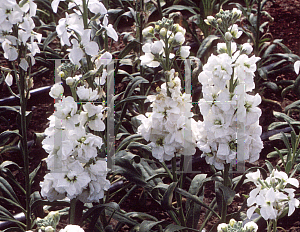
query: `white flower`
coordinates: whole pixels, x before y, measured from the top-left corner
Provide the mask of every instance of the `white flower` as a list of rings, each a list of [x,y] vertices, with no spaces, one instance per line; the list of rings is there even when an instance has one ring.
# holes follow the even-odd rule
[[[256,184],[257,184],[259,179],[261,178],[260,174],[260,170],[258,168],[256,172],[247,173],[246,175],[247,179],[248,179]]]
[[[105,125],[103,121],[102,120],[103,116],[102,111],[104,110],[102,106],[103,105],[93,105],[92,103],[88,102],[83,107],[86,112],[87,110],[88,116],[90,119],[91,117],[93,118],[88,121],[88,125],[90,128],[91,129],[95,131],[101,131],[105,130]]]
[[[92,90],[92,88],[87,88],[83,86],[80,86],[79,88],[78,86],[76,92],[79,98],[84,101],[92,101],[97,100],[99,96],[98,95],[98,91],[96,90]]]
[[[108,24],[108,18],[105,14],[103,21],[103,26],[105,29],[107,33],[107,37],[108,36],[115,40],[116,41],[118,41],[118,35],[114,28],[113,28],[112,24]]]
[[[62,83],[57,83],[53,85],[50,90],[49,94],[52,98],[56,99],[60,97],[63,93],[64,91],[64,87],[63,89]]]
[[[252,50],[253,52],[253,47],[248,43],[244,43],[242,46],[241,51],[246,53],[247,55],[251,54]]]
[[[147,54],[141,56],[140,58],[141,62],[141,65],[145,65],[149,67],[153,67],[154,68],[159,66],[160,64],[160,62],[154,60],[154,58],[155,58],[153,54],[149,53],[145,53]]]
[[[242,35],[242,31],[239,31],[238,29],[238,25],[236,24],[232,24],[234,25],[230,26],[228,30],[229,30],[233,37],[233,38],[237,39]]]
[[[3,43],[2,41],[2,46],[4,53],[4,57],[10,61],[13,61],[17,59],[18,57],[18,53],[17,49],[12,45],[16,45],[12,43],[13,42],[7,39],[4,39]]]
[[[103,15],[107,14],[107,10],[103,4],[103,3],[97,0],[89,0],[88,3],[88,7],[91,12],[95,14],[101,13],[99,14]]]
[[[76,39],[72,39],[71,41],[73,45],[72,49],[70,49],[69,57],[72,63],[78,65],[80,68],[80,64],[79,61],[83,58],[84,54],[84,52],[89,55],[92,56],[97,55],[98,53],[99,48],[97,43],[93,41],[90,41],[90,37],[91,31],[90,29],[85,29],[81,38],[80,45]]]
[[[104,65],[105,66],[109,64],[112,60],[112,54],[108,52],[106,52],[103,54],[95,60],[95,65],[97,70],[102,66],[100,65]]]
[[[65,228],[60,230],[60,232],[84,232],[84,231],[80,226],[76,225],[67,225]]]
[[[5,81],[8,86],[11,86],[13,83],[13,75],[12,77],[11,73],[8,73],[6,76]]]
[[[83,22],[79,15],[78,15],[75,13],[70,14],[66,13],[66,17],[65,18],[61,18],[58,22],[58,26],[57,24],[56,29],[59,39],[60,37],[61,44],[63,47],[66,43],[66,45],[71,46],[69,39],[69,38],[71,35],[70,31],[72,31],[72,30],[76,32],[81,36],[83,35],[84,27]]]
[[[184,34],[181,32],[177,32],[174,37],[173,40],[174,41],[180,45],[182,45],[184,43],[185,39]]]
[[[183,59],[187,58],[190,54],[190,48],[192,47],[188,46],[181,46],[180,49],[180,57]]]

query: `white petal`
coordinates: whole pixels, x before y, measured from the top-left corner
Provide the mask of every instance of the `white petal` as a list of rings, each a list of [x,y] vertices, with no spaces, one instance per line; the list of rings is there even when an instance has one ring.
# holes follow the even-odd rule
[[[299,74],[300,65],[300,61],[299,60],[295,62],[294,65],[294,69],[297,75],[298,74]]]
[[[117,33],[114,28],[113,28],[111,24],[109,24],[106,29],[107,33],[107,35],[116,41],[118,41],[118,37]]]
[[[21,58],[21,61],[19,65],[24,71],[28,71],[27,70],[29,66],[27,61],[25,60],[27,59]]]
[[[98,53],[99,48],[97,43],[93,41],[89,42],[85,47],[85,52],[89,55],[94,56],[92,55],[97,55]]]
[[[9,86],[11,86],[13,82],[13,76],[9,73],[8,73],[5,79],[6,84]]]

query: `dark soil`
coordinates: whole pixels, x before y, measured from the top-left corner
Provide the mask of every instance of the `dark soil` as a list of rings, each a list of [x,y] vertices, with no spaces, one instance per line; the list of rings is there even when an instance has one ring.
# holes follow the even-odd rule
[[[282,39],[284,44],[295,54],[300,55],[300,0],[274,0],[268,2],[265,9],[274,18],[274,22],[270,24],[269,31],[272,35],[274,39]],[[54,112],[54,103],[52,98],[47,93],[37,97],[32,97],[29,102],[27,110],[32,110],[32,118],[29,127],[29,140],[33,139],[35,133],[42,133],[48,126],[48,122],[47,118]],[[144,195],[142,188],[138,188],[121,206],[126,212],[135,211],[145,212],[156,217],[159,220],[170,220],[166,212],[163,211],[157,203]],[[260,124],[265,132],[269,124],[277,120],[273,115],[273,110],[283,112],[285,106],[298,99],[293,94],[289,94],[283,99],[277,94],[270,91],[264,92],[264,97],[279,102],[279,105],[273,104],[264,100],[260,106],[262,110],[262,115],[260,119]],[[287,231],[291,232],[300,231],[300,221],[299,216],[300,211],[298,208],[291,217],[279,220],[278,226],[283,227],[277,231]],[[261,159],[253,164],[246,164],[248,168],[254,166],[261,166],[265,168],[265,162],[267,154],[275,149],[273,147],[283,148],[284,144],[280,141],[270,141],[266,139],[264,142],[264,148],[261,154]],[[17,129],[15,121],[15,113],[6,113],[0,115],[4,117],[6,121],[0,120],[0,132]],[[34,88],[48,86],[54,83],[54,75],[52,70],[42,75],[34,78]],[[31,155],[31,164],[30,169],[33,170],[47,155],[43,149],[37,145],[33,145],[33,149]],[[247,185],[241,190],[240,195],[234,198],[234,202],[229,208],[229,212],[234,212],[240,208],[244,199],[243,195],[249,193],[253,186]],[[12,153],[4,153],[0,155],[0,162],[7,160],[11,160],[22,165],[21,157]],[[272,81],[279,80],[293,80],[297,77],[295,73],[291,72],[289,73],[283,73],[277,76],[270,77]],[[215,195],[213,190],[215,185],[210,184],[206,186],[205,195],[205,203],[209,204]],[[209,175],[211,172],[205,162],[196,164],[196,168],[199,173],[206,173]],[[43,164],[35,184],[32,190],[39,190],[38,182],[42,180],[46,170],[45,164]],[[10,94],[4,82],[0,86],[0,100],[10,96]],[[114,197],[113,201],[118,202],[126,193],[126,191],[122,191]],[[21,183],[24,181],[22,175],[17,171],[13,172]],[[111,50],[115,51],[123,48],[125,44],[119,43]],[[115,83],[118,89],[124,89],[124,84],[120,83]],[[199,228],[204,218],[204,210],[200,217]],[[5,60],[1,59],[1,66],[6,66],[7,64]],[[300,121],[299,114],[295,114],[291,116]],[[208,226],[212,227],[217,220],[212,220]],[[271,162],[275,165],[278,160],[272,158]],[[17,213],[17,209],[11,208],[11,213]],[[24,201],[24,196],[19,192],[20,199]],[[130,26],[126,26],[126,30],[122,29],[122,31],[127,31]],[[14,92],[17,89],[13,88]],[[14,105],[14,102],[9,105]],[[190,178],[194,177],[191,174]]]

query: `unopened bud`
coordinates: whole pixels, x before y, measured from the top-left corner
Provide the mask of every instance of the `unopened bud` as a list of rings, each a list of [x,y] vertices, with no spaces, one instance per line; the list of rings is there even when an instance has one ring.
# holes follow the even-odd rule
[[[159,34],[163,37],[165,37],[165,36],[167,33],[167,29],[165,28],[161,28],[159,33],[161,33]]]
[[[207,19],[204,20],[206,24],[211,25],[212,23],[215,19],[213,16],[208,16]]]
[[[230,32],[226,32],[225,34],[225,38],[227,41],[231,41],[232,39],[232,34]]]
[[[74,84],[75,80],[75,79],[71,77],[67,77],[66,80],[66,84],[70,86],[72,86]]]

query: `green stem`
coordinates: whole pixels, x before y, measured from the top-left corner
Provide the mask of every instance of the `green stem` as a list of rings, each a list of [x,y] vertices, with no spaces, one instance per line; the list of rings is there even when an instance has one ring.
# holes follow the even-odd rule
[[[71,200],[70,204],[69,219],[69,223],[73,225],[75,224],[76,206],[77,201],[75,197],[74,199]]]
[[[260,32],[259,28],[260,30],[260,26],[261,12],[261,0],[258,0],[257,3],[257,16],[256,29],[256,33],[254,53],[257,57],[258,56],[259,50],[259,44]]]
[[[177,207],[179,208],[179,219],[182,226],[185,226],[185,219],[183,211],[182,203],[182,199],[180,194],[176,193],[175,194],[176,199],[177,203]],[[176,159],[176,153],[174,157],[173,156],[171,163],[172,161],[172,168],[173,178],[173,182],[177,182],[178,181],[177,172],[176,174],[177,170]]]
[[[88,29],[88,9],[86,0],[82,0],[83,9],[82,16],[84,25],[84,29]],[[86,56],[88,70],[86,71],[92,70],[93,68],[92,62],[91,61],[91,57],[89,55],[85,54]],[[89,77],[87,80],[88,83],[90,88],[94,89],[93,82],[92,78]]]
[[[173,180],[173,175],[170,171],[168,167],[166,166],[165,162],[160,162],[163,167],[171,179]]]
[[[223,175],[223,185],[226,187],[231,187],[231,183],[229,182],[231,182],[229,178],[229,174],[230,164],[226,163],[224,166]],[[221,219],[221,223],[226,223],[227,209],[227,202],[225,202],[224,196],[222,199],[222,206]]]

